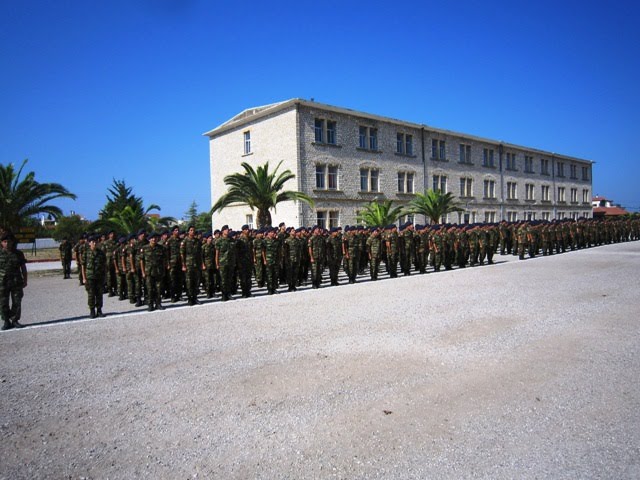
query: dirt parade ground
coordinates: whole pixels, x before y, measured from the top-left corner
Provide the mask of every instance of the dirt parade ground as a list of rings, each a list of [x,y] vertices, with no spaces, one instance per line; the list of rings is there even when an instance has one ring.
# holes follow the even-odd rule
[[[640,473],[640,241],[521,261],[499,255],[494,265],[288,293],[225,302],[211,301],[195,307],[168,304],[165,311],[148,312],[105,297],[105,319],[87,320],[86,294],[75,279],[63,280],[61,275],[31,276],[23,305],[23,329],[0,332],[0,436],[0,479],[130,479],[134,478],[307,479],[466,479],[638,479]]]

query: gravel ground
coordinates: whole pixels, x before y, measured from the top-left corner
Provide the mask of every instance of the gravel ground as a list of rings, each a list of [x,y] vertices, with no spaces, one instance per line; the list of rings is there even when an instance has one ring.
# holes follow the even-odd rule
[[[0,479],[58,478],[343,478],[347,479],[472,478],[511,479],[640,478],[640,301],[640,241],[524,261],[498,256],[502,264],[287,294],[190,307],[177,306],[148,314],[114,299],[106,299],[107,319],[86,320],[86,297],[75,280],[31,276],[24,303],[24,322],[32,327],[0,333],[0,380],[3,410],[0,419]]]

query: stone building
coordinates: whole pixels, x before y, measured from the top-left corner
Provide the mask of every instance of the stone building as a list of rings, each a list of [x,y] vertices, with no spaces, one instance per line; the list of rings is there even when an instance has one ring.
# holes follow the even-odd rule
[[[282,160],[281,170],[290,169],[297,177],[286,186],[310,195],[316,201],[313,209],[301,202],[287,202],[278,206],[273,216],[274,223],[284,222],[293,226],[309,226],[317,223],[326,227],[355,224],[358,211],[368,201],[388,199],[399,205],[407,204],[414,194],[432,188],[452,192],[466,211],[450,215],[447,221],[460,223],[493,222],[503,220],[580,218],[591,217],[592,161],[370,114],[300,99],[291,100],[245,110],[218,127],[204,134],[209,137],[212,204],[228,189],[223,180],[226,175],[242,171],[240,164],[245,161],[255,167],[268,161],[272,169]],[[213,215],[213,224],[217,227],[226,223],[236,228],[245,223],[255,225],[256,212],[238,204]],[[415,222],[424,222],[425,218],[414,218]]]

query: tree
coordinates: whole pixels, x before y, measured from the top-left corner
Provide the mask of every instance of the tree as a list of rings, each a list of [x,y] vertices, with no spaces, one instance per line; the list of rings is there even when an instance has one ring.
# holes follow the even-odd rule
[[[369,227],[384,227],[387,225],[392,224],[404,213],[401,207],[392,207],[392,200],[385,200],[381,203],[376,199],[375,199],[364,206],[357,216],[357,221],[362,222]]]
[[[100,219],[93,223],[90,228],[93,230],[114,230],[120,233],[127,234],[134,233],[140,229],[155,230],[159,228],[166,228],[177,221],[172,217],[161,217],[149,214],[152,210],[160,211],[159,205],[151,204],[145,210],[142,198],[135,196],[132,192],[132,188],[126,186],[124,180],[114,180],[113,185],[109,191],[112,196],[107,195],[107,203],[100,213]]]
[[[420,214],[429,219],[431,223],[438,223],[443,217],[449,213],[458,212],[462,212],[465,210],[460,207],[452,193],[444,193],[439,190],[435,190],[429,189],[423,194],[417,192],[415,196],[406,208],[405,213],[414,214]]]
[[[198,214],[197,209],[197,204],[194,199],[191,204],[188,210],[185,212],[185,216],[183,218],[187,223],[189,225],[195,225]]]
[[[57,224],[52,234],[53,238],[57,241],[60,241],[65,238],[76,241],[81,236],[83,232],[87,231],[89,224],[88,222],[84,221],[77,215],[72,215],[70,216],[62,216],[57,220]]]
[[[77,197],[60,184],[56,183],[40,183],[35,180],[35,172],[30,172],[21,180],[22,171],[28,160],[26,158],[16,172],[13,164],[6,165],[0,165],[0,228],[7,230],[16,230],[30,217],[44,213],[56,218],[62,216],[61,209],[48,203],[58,198],[69,198],[75,200]]]
[[[302,201],[313,207],[314,202],[311,198],[302,192],[287,190],[283,190],[284,184],[296,176],[289,170],[278,173],[282,160],[271,173],[268,162],[254,170],[246,161],[241,164],[245,173],[237,173],[229,175],[224,178],[224,183],[230,187],[227,193],[223,194],[213,206],[210,213],[212,214],[234,204],[247,205],[253,210],[257,209],[257,227],[271,226],[272,220],[270,209],[276,209],[277,204],[286,201]]]

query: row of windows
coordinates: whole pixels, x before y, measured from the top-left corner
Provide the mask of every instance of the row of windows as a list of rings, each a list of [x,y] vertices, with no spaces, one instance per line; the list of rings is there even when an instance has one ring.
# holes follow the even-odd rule
[[[338,167],[334,165],[318,164],[316,168],[315,190],[339,190],[338,179]],[[367,192],[380,192],[379,177],[380,173],[379,169],[371,168],[360,168],[360,191]],[[399,193],[406,193],[410,194],[414,193],[414,182],[415,174],[411,172],[404,172],[402,171],[397,173],[397,187]]]
[[[459,197],[464,198],[474,197],[473,178],[460,177]],[[488,199],[496,199],[496,180],[486,179],[483,182],[483,198]],[[432,188],[446,193],[448,176],[442,175],[433,175],[432,180]],[[506,182],[506,200],[518,200],[518,186],[517,182]],[[525,200],[530,201],[535,201],[535,185],[527,183],[525,186]],[[541,188],[541,201],[546,202],[550,202],[550,186],[544,184]],[[558,187],[557,194],[557,202],[566,202],[566,187]],[[570,203],[578,203],[578,188],[570,188]],[[589,189],[582,189],[582,203],[590,203],[591,199]]]

